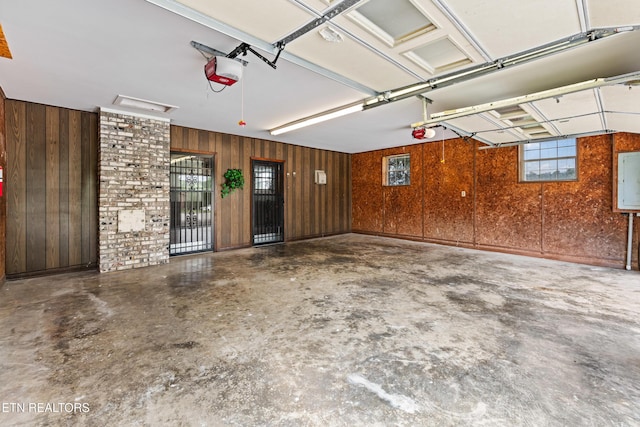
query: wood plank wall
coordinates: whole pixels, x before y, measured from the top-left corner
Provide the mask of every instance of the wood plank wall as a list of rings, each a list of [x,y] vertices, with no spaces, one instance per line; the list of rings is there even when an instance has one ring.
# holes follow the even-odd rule
[[[5,109],[6,121],[7,166],[5,176],[7,207],[6,272],[8,276],[13,276],[96,265],[97,259],[97,182],[98,118],[97,114],[7,99]]]
[[[6,206],[6,196],[3,194],[0,198],[0,286],[4,283],[6,276],[5,262],[6,254],[6,217],[7,213]],[[6,136],[5,123],[5,94],[0,86],[0,165],[3,169],[3,173],[6,173]]]
[[[215,155],[215,250],[251,246],[251,187],[250,183],[251,159],[256,158],[283,162],[285,177],[285,237],[286,241],[351,232],[351,163],[349,154],[303,147],[275,142],[176,126],[171,127],[171,151],[176,152],[193,152]],[[246,182],[244,190],[237,191],[221,200],[220,185],[224,181],[223,174],[228,168],[239,168],[243,170]],[[318,185],[313,182],[316,168],[327,172],[327,185]]]
[[[353,231],[459,246],[493,250],[612,267],[624,267],[626,258],[627,217],[613,211],[613,161],[617,152],[640,150],[640,135],[621,133],[578,138],[578,161],[579,181],[573,182],[520,183],[518,179],[518,147],[478,151],[478,142],[459,139],[446,141],[443,148],[441,143],[427,143],[352,155],[353,167]],[[403,153],[411,153],[411,185],[402,187],[382,187],[382,157]],[[635,221],[634,247],[638,249],[639,221]],[[638,269],[638,252],[634,249],[633,266]]]

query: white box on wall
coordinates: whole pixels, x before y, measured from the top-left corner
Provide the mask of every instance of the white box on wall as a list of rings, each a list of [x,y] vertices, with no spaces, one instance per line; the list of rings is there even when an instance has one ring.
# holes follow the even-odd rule
[[[118,212],[118,233],[128,232],[145,231],[145,210],[122,210]]]
[[[618,153],[618,181],[617,207],[621,210],[640,210],[640,152]]]
[[[327,183],[327,179],[325,171],[321,170],[315,170],[315,183],[318,184],[325,184]]]

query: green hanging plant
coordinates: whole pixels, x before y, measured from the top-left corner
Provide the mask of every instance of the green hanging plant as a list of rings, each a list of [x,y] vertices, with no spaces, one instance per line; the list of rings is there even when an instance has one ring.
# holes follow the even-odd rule
[[[227,195],[232,191],[239,188],[242,189],[244,185],[244,178],[241,169],[228,169],[223,176],[226,180],[222,185],[221,195],[223,199]]]

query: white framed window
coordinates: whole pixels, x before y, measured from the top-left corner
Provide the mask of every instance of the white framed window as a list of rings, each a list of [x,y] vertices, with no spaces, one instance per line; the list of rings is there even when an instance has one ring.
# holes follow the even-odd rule
[[[383,185],[388,186],[399,186],[410,185],[410,154],[403,154],[401,155],[388,156],[383,158]]]
[[[575,138],[538,142],[533,142],[519,146],[520,168],[520,182],[527,182],[571,181],[577,180],[577,144]]]

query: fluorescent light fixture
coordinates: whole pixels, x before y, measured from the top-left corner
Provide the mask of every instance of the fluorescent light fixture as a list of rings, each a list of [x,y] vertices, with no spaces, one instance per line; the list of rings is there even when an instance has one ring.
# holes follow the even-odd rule
[[[358,112],[363,110],[363,102],[359,100],[359,102],[327,111],[292,122],[282,126],[280,126],[270,130],[270,134],[274,136],[278,135],[322,122],[353,113]]]
[[[307,126],[355,112],[385,105],[408,98],[420,95],[424,96],[425,92],[470,80],[505,68],[545,57],[577,46],[595,40],[604,38],[622,31],[633,31],[640,30],[640,25],[611,30],[607,29],[595,30],[586,34],[582,33],[572,37],[532,49],[510,57],[506,57],[487,63],[457,72],[450,73],[430,80],[378,93],[357,103],[340,107],[286,124],[270,130],[271,135],[277,135]],[[609,85],[627,82],[631,85],[640,80],[638,72],[615,78],[597,79],[503,101],[433,114],[431,119],[411,124],[413,128],[435,124],[442,121],[516,104],[530,102],[577,91]]]
[[[118,95],[112,104],[125,107],[148,111],[157,112],[168,113],[178,108],[179,107],[147,100],[122,95]]]

